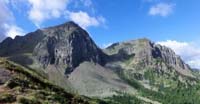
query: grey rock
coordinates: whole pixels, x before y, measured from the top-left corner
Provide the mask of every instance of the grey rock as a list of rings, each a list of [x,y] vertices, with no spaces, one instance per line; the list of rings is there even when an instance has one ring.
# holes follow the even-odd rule
[[[45,70],[49,65],[53,65],[64,68],[66,69],[65,73],[69,73],[73,71],[74,68],[84,61],[89,61],[100,64],[103,64],[103,54],[102,52],[96,45],[90,37],[86,31],[73,22],[67,22],[67,23],[53,27],[43,29],[43,33],[46,37],[40,42],[38,44],[35,48],[33,54]]]

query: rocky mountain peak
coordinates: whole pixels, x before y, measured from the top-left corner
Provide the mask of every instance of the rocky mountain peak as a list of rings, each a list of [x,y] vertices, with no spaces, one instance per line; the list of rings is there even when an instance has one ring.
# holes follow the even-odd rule
[[[72,31],[77,29],[81,29],[81,27],[79,25],[72,21],[70,21],[59,25],[46,28],[42,29],[43,31],[49,33],[47,32],[58,31],[60,30],[61,31],[69,31],[67,32]]]
[[[36,58],[43,67],[44,68],[48,67],[50,65],[54,65],[58,67],[65,68],[67,73],[71,71],[81,63],[81,62],[86,61],[90,61],[101,64],[103,63],[102,57],[103,53],[101,51],[93,41],[90,37],[88,33],[76,24],[73,22],[69,22],[53,27],[47,28],[43,30],[43,35],[44,33],[46,37],[40,42],[38,44],[35,48],[33,53]]]

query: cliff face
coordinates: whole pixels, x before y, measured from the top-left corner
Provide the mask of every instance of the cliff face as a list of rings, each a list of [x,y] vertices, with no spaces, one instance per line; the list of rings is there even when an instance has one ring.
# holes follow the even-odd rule
[[[43,30],[43,34],[46,34],[46,37],[40,42],[38,44],[35,48],[33,54],[45,69],[48,65],[53,65],[67,68],[66,73],[70,72],[81,63],[84,61],[90,61],[96,63],[103,64],[103,54],[90,37],[86,31],[81,28],[76,24],[72,22],[69,22],[55,27],[47,28]]]

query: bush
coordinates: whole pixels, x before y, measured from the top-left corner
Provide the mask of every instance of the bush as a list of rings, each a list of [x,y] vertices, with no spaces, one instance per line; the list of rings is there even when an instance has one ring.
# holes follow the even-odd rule
[[[19,103],[24,104],[41,104],[41,102],[34,98],[29,98],[23,97],[19,97],[18,100]]]
[[[16,100],[15,96],[14,96],[10,94],[0,94],[0,103],[11,103],[15,101]]]

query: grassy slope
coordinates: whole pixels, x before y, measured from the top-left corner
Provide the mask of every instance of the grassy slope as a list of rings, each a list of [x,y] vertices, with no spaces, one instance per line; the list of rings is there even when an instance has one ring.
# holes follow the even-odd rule
[[[15,103],[34,104],[46,103],[49,104],[82,104],[97,103],[97,100],[90,99],[85,97],[82,97],[75,94],[72,94],[68,93],[63,89],[50,83],[43,77],[39,75],[33,71],[25,68],[12,62],[8,61],[4,59],[0,59],[0,70],[5,71],[5,70],[9,73],[11,73],[10,78],[5,83],[0,85],[0,103]]]

